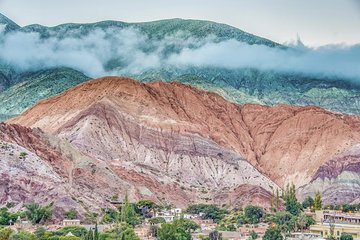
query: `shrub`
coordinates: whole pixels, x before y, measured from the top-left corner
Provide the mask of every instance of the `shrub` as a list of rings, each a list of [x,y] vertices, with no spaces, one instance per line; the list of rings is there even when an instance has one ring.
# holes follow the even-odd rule
[[[36,236],[33,234],[29,232],[24,231],[20,231],[18,232],[14,232],[10,235],[9,240],[36,240]]]
[[[340,240],[353,240],[353,236],[351,234],[347,233],[342,233],[340,237]]]
[[[9,238],[13,231],[9,228],[4,228],[0,230],[0,240],[9,240]]]
[[[70,209],[70,210],[64,213],[65,217],[68,219],[76,219],[77,217],[77,211],[74,209]]]
[[[59,240],[81,240],[81,238],[74,236],[61,236],[60,235]]]
[[[40,222],[44,222],[51,217],[52,213],[52,207],[53,203],[51,203],[45,206],[41,206],[40,204],[36,203],[28,203],[30,204],[26,204],[25,207],[26,209],[25,214],[30,221],[34,224],[39,224]]]
[[[79,226],[68,226],[63,228],[58,231],[57,232],[58,235],[65,235],[69,233],[70,232],[74,235],[78,237],[82,237],[86,235],[87,234],[87,230],[83,227]]]
[[[197,214],[203,213],[202,219],[212,219],[217,223],[223,218],[224,218],[227,213],[228,215],[228,211],[219,207],[215,205],[205,204],[196,204],[188,207],[188,209],[186,210],[188,213]]]
[[[263,208],[262,208],[258,206],[248,205],[245,209],[244,211],[245,217],[249,223],[254,224],[255,224],[259,223],[261,218],[264,216],[264,212]]]
[[[283,235],[282,237],[281,232],[279,228],[275,227],[269,227],[266,231],[263,237],[263,240],[283,240]]]
[[[257,239],[258,235],[255,231],[251,231],[250,234],[250,239],[253,240]]]
[[[165,223],[165,219],[162,217],[157,217],[149,219],[149,223],[154,225],[158,224]]]

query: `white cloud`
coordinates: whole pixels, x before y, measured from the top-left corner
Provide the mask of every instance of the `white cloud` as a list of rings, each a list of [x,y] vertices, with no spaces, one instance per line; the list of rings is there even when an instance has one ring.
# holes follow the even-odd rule
[[[347,46],[343,45],[330,45],[317,48],[308,48],[302,45],[285,49],[272,48],[262,45],[250,45],[234,40],[215,42],[215,37],[211,35],[201,39],[195,38],[188,32],[179,32],[175,34],[165,36],[160,40],[152,40],[132,27],[120,30],[114,29],[103,30],[95,29],[88,34],[76,37],[79,33],[75,31],[71,37],[59,38],[55,35],[46,39],[41,38],[39,34],[18,32],[0,35],[0,58],[22,70],[37,69],[46,67],[65,66],[79,70],[93,77],[108,75],[135,73],[140,73],[145,70],[171,66],[184,68],[188,66],[209,67],[217,67],[233,69],[240,68],[255,68],[263,70],[271,70],[283,72],[293,72],[310,75],[360,80],[360,45]]]
[[[0,24],[0,35],[4,33],[5,32],[6,24]]]

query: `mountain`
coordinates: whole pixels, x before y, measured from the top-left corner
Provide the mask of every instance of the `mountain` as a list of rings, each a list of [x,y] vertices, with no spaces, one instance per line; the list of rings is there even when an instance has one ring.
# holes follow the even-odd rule
[[[252,103],[273,106],[279,104],[285,104],[305,106],[314,105],[336,112],[351,114],[360,115],[360,87],[357,83],[335,78],[332,79],[306,76],[301,74],[280,73],[272,71],[262,71],[255,69],[235,69],[231,70],[223,68],[213,68],[191,67],[184,71],[180,71],[173,69],[164,69],[156,71],[146,71],[140,74],[129,75],[142,80],[146,82],[161,79],[168,81],[177,81],[195,86],[208,91],[216,92],[231,101],[241,104]]]
[[[331,192],[324,195],[324,202],[341,202],[345,198],[333,200],[333,188],[317,188],[319,179],[332,182],[341,175],[343,192],[349,201],[353,201],[359,197],[359,193],[354,186],[360,186],[359,177],[359,167],[339,167],[336,174],[324,174],[334,160],[358,145],[360,140],[360,117],[332,113],[315,106],[303,107],[281,105],[272,107],[252,104],[238,105],[230,102],[216,94],[175,82],[168,83],[157,81],[144,84],[127,78],[106,77],[81,84],[57,96],[41,101],[18,117],[11,119],[8,123],[41,129],[47,133],[67,141],[81,153],[111,166],[121,176],[128,171],[142,173],[158,182],[177,183],[187,194],[202,200],[217,201],[219,196],[239,196],[243,194],[233,192],[260,186],[265,196],[274,189],[292,182],[306,194],[313,194],[318,190]],[[359,158],[353,158],[347,165],[359,164]],[[152,190],[146,191],[151,195],[158,195]],[[144,182],[146,189],[151,189]]]
[[[14,22],[2,14],[0,12],[0,35],[3,31],[3,33],[8,33],[8,32],[20,29],[20,26],[18,25]]]
[[[309,193],[313,193],[318,189],[322,189],[322,193],[325,198],[330,200],[330,202],[350,202],[354,200],[359,203],[360,189],[359,183],[360,179],[359,171],[360,173],[360,145],[358,144],[353,146],[348,150],[332,158],[319,168],[309,184],[300,188],[298,191],[301,195],[308,195]]]
[[[20,82],[1,92],[0,93],[0,100],[1,104],[0,109],[0,121],[7,119],[20,114],[25,109],[33,105],[41,99],[58,94],[71,87],[89,79],[90,78],[75,70],[67,68],[54,68],[52,69],[41,70],[37,71],[24,73],[18,76]]]
[[[110,205],[109,200],[116,196],[122,197],[128,191],[132,199],[150,198],[159,203],[172,203],[182,207],[195,202],[223,203],[239,206],[252,202],[268,205],[271,197],[270,189],[278,188],[276,184],[258,170],[229,146],[217,143],[222,140],[219,134],[213,140],[209,135],[213,136],[215,132],[212,128],[218,124],[225,128],[222,118],[227,118],[226,107],[236,112],[236,106],[227,102],[216,94],[204,92],[191,87],[179,84],[166,84],[161,82],[145,85],[130,79],[113,77],[86,82],[55,97],[42,101],[27,111],[27,114],[11,121],[26,125],[23,121],[40,108],[45,112],[38,112],[37,116],[48,123],[47,127],[43,126],[45,133],[37,127],[29,128],[14,124],[0,123],[1,154],[4,160],[0,169],[3,178],[12,180],[2,184],[5,194],[1,199],[1,203],[13,201],[20,206],[25,203],[34,200],[42,202],[55,201],[56,211],[59,215],[71,207],[78,209],[82,216],[86,210],[97,210]],[[197,100],[213,122],[207,127],[200,127],[205,118],[188,108],[192,100]],[[67,111],[61,123],[56,119],[61,111]],[[183,102],[177,104],[174,94],[181,96]],[[225,140],[230,143],[235,135],[231,133]]]
[[[175,19],[168,19],[166,20],[162,20],[149,22],[135,23],[129,23],[117,21],[105,21],[94,23],[79,24],[73,23],[62,24],[54,27],[48,27],[36,24],[23,27],[20,31],[29,32],[35,32],[40,34],[42,38],[55,37],[61,38],[72,37],[80,37],[91,33],[95,29],[108,30],[116,30],[116,31],[127,28],[133,28],[148,36],[149,38],[158,40],[170,35],[181,33],[191,33],[191,37],[199,39],[208,37],[209,35],[215,37],[216,42],[232,39],[250,44],[259,44],[274,47],[281,47],[281,45],[270,40],[253,35],[228,25],[209,21],[197,20]]]
[[[214,91],[229,100],[240,104],[253,103],[272,106],[279,104],[286,104],[303,106],[314,105],[336,112],[360,115],[360,85],[340,77],[319,76],[304,72],[286,72],[260,69],[255,66],[232,68],[186,64],[181,66],[168,64],[172,56],[191,50],[199,50],[212,44],[225,43],[232,40],[250,46],[258,45],[263,49],[276,49],[284,51],[293,49],[263,38],[250,34],[228,25],[207,21],[195,20],[173,19],[139,23],[130,23],[115,21],[106,21],[95,23],[76,24],[70,23],[52,27],[48,27],[36,24],[20,27],[2,15],[1,20],[11,25],[13,30],[21,37],[28,33],[30,39],[38,36],[36,43],[43,44],[41,50],[54,51],[59,48],[63,51],[55,52],[47,57],[55,56],[53,60],[45,58],[28,70],[15,65],[13,57],[11,63],[2,57],[0,52],[0,91],[4,91],[10,87],[23,81],[22,75],[27,75],[33,72],[65,67],[76,69],[73,73],[75,81],[68,80],[67,87],[53,90],[45,80],[52,77],[44,78],[41,82],[34,81],[33,85],[43,90],[39,93],[33,93],[34,101],[29,102],[25,99],[17,101],[15,110],[10,105],[0,112],[3,120],[20,113],[37,100],[46,98],[88,79],[88,77],[79,77],[78,71],[83,72],[88,76],[93,77],[107,75],[126,75],[147,82],[161,79],[165,81],[178,81],[210,91]],[[31,88],[26,90],[27,85],[20,84],[4,94],[3,99],[12,94],[21,86],[21,91],[31,92]],[[83,67],[94,60],[99,61],[95,67],[103,70],[93,73],[93,66]],[[68,54],[69,58],[57,64],[53,64]],[[74,56],[80,57],[85,53],[83,59],[74,62]],[[74,43],[70,49],[68,42]],[[67,78],[71,79],[71,71]],[[256,55],[256,50],[251,50]],[[51,62],[48,67],[46,62]]]
[[[86,192],[86,188],[82,188],[82,195],[75,191],[71,191],[71,185],[69,173],[74,164],[72,161],[53,148],[42,132],[15,125],[8,125],[0,122],[0,154],[1,160],[0,165],[1,185],[1,196],[0,201],[2,205],[8,202],[13,202],[20,208],[25,203],[34,201],[44,203],[54,200],[55,210],[54,212],[59,218],[64,211],[73,207],[77,209],[80,213],[84,214],[85,210],[79,203],[73,200],[75,197],[80,200],[82,196]]]

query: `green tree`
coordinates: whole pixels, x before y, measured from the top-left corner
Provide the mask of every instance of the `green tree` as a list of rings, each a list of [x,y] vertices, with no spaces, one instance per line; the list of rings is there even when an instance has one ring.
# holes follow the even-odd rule
[[[64,215],[66,219],[76,219],[77,217],[77,211],[74,209],[70,209],[70,210],[65,212]]]
[[[353,240],[353,236],[351,234],[347,233],[342,233],[340,237],[340,240]]]
[[[16,213],[9,212],[7,207],[5,207],[0,209],[0,225],[9,225],[10,223],[14,223],[17,219],[18,217],[24,215],[20,212]]]
[[[177,219],[179,220],[175,220],[172,224],[176,226],[177,228],[181,228],[190,233],[191,232],[196,230],[200,228],[200,226],[198,224],[191,220],[187,219]]]
[[[85,217],[85,221],[88,223],[92,224],[97,223],[98,213],[94,212],[87,212]]]
[[[29,155],[25,152],[21,152],[19,157],[20,159],[24,159],[25,160],[27,155]]]
[[[249,223],[254,224],[255,224],[259,223],[261,218],[264,216],[264,212],[263,208],[262,208],[258,206],[249,205],[245,207],[244,213],[245,217]]]
[[[140,220],[135,211],[134,206],[134,205],[129,202],[128,198],[128,194],[126,193],[125,195],[124,202],[121,208],[120,217],[120,222],[125,222],[133,226],[134,226],[140,223]]]
[[[118,224],[117,225],[113,231],[108,232],[108,236],[105,238],[104,238],[101,233],[100,237],[100,240],[106,239],[105,240],[121,239],[130,240],[140,240],[140,238],[136,235],[134,230],[132,226],[124,222]]]
[[[276,189],[276,194],[275,205],[276,211],[279,211],[280,207],[280,202],[279,189]]]
[[[94,240],[94,231],[93,233],[92,229],[90,229],[87,234],[85,238],[85,240]]]
[[[159,224],[164,223],[166,222],[164,218],[162,217],[157,217],[149,219],[149,223],[153,225],[155,225]]]
[[[216,230],[215,230],[209,233],[209,239],[212,240],[222,240],[223,238],[222,239],[222,234]]]
[[[57,232],[60,235],[65,235],[71,232],[74,235],[81,238],[82,237],[84,237],[87,233],[88,232],[84,227],[78,226],[66,226],[68,227],[64,227]]]
[[[150,228],[150,235],[153,237],[157,237],[157,232],[159,227],[155,225],[151,225]]]
[[[318,192],[320,191],[316,192],[314,202],[314,209],[317,210],[321,210],[322,208],[322,198],[320,192]]]
[[[9,240],[10,236],[13,232],[10,228],[2,228],[4,229],[0,229],[0,240]]]
[[[105,223],[114,223],[118,220],[119,216],[119,212],[117,210],[109,208],[104,208],[106,209],[102,209],[103,215],[102,222]]]
[[[157,205],[152,201],[151,200],[143,199],[145,200],[140,200],[137,204],[137,206],[141,208],[142,207],[149,207],[147,208],[152,209],[156,208]]]
[[[345,212],[354,212],[358,210],[358,205],[354,204],[343,204],[342,207],[342,211]]]
[[[302,213],[298,216],[297,220],[297,224],[298,228],[302,230],[307,229],[308,229],[310,225],[312,225],[316,223],[314,219],[310,216],[307,215],[303,213]]]
[[[37,240],[47,240],[54,234],[48,231],[43,227],[41,226],[42,227],[38,227],[34,233],[36,237]]]
[[[74,236],[59,236],[59,240],[81,240],[81,238]]]
[[[184,229],[180,227],[178,227],[174,224],[167,223],[163,223],[159,229],[158,228],[157,235],[159,240],[191,240],[191,234]]]
[[[10,235],[9,240],[36,240],[36,236],[33,234],[29,232],[24,231],[20,231],[18,232],[14,232]]]
[[[269,222],[277,225],[279,230],[284,233],[288,233],[297,229],[295,229],[297,225],[298,217],[291,214],[292,213],[286,212],[277,212],[277,213],[271,216],[268,216],[267,219]]]
[[[257,239],[258,235],[255,231],[251,231],[249,235],[250,235],[250,240],[254,240]]]
[[[94,236],[94,240],[99,240],[99,235],[97,222],[95,225]]]
[[[284,198],[285,202],[286,210],[287,211],[294,215],[298,215],[300,213],[301,209],[301,204],[297,201],[296,194],[295,186],[293,183],[290,188],[288,185],[287,188]]]
[[[228,214],[228,211],[225,209],[219,208],[218,206],[210,204],[197,204],[189,206],[186,212],[193,214],[198,214],[202,213],[203,214],[202,217],[204,219],[212,219],[217,223],[222,219]]]
[[[314,206],[314,200],[311,196],[307,196],[309,197],[306,197],[302,203],[302,207],[305,209],[306,208],[310,208]]]
[[[277,227],[269,227],[266,231],[263,237],[263,240],[283,240],[283,237],[279,228]]]
[[[41,206],[40,204],[36,203],[30,203],[25,205],[26,210],[25,213],[26,217],[34,224],[39,224],[40,222],[44,222],[51,217],[52,213],[52,209],[53,203],[51,203],[45,206]]]

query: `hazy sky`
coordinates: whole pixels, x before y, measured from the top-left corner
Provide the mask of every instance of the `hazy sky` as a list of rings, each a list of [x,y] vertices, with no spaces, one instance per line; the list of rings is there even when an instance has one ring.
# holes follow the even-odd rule
[[[249,0],[245,1],[241,0],[133,0],[126,1],[122,0],[0,0],[0,12],[13,20],[22,26],[34,23],[50,26],[68,22],[93,22],[110,19],[130,22],[134,22],[173,18],[205,19],[228,24],[239,28],[245,31],[282,43],[296,39],[297,34],[306,45],[316,46],[334,43],[342,43],[351,44],[360,43],[360,0]]]

